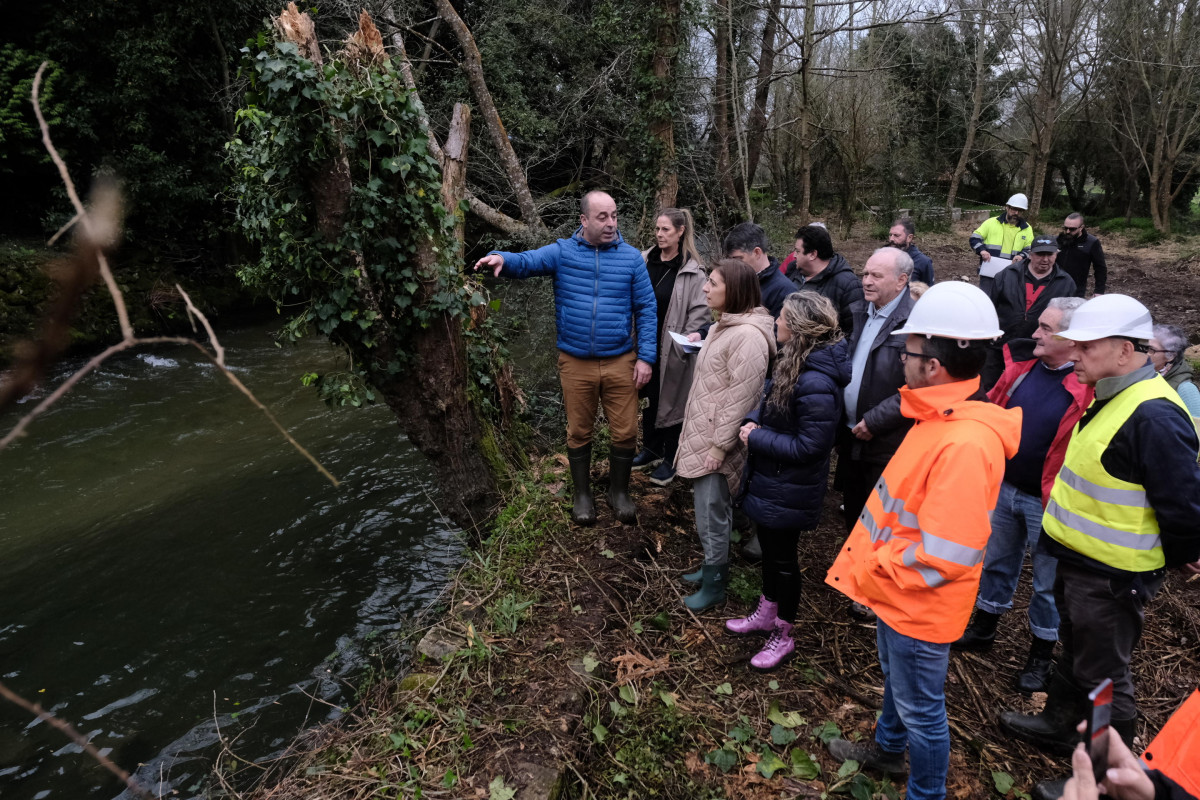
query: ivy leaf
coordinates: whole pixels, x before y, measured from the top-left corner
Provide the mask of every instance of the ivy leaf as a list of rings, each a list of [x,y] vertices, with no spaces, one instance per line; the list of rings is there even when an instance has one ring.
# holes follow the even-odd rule
[[[820,774],[821,770],[820,766],[806,750],[796,748],[790,751],[790,758],[792,765],[792,774],[796,777],[803,780],[815,780]]]
[[[733,692],[731,684],[729,682],[725,682],[715,688],[715,693],[718,695],[732,695]]]
[[[723,773],[727,773],[737,764],[738,758],[737,754],[733,750],[723,747],[708,753],[705,757],[705,762],[715,766]]]
[[[388,139],[387,135],[383,131],[377,130],[372,130],[367,133],[369,139],[378,147],[382,146]]]
[[[766,750],[762,755],[756,766],[757,772],[765,778],[770,779],[779,769],[785,769],[787,765],[771,750]]]
[[[838,778],[844,778],[858,772],[860,765],[856,760],[848,759],[839,767],[837,774]]]
[[[834,739],[841,738],[841,732],[837,725],[831,721],[826,721],[820,727],[815,730],[815,734],[823,743],[827,744]]]
[[[636,701],[635,691],[631,685],[627,684],[620,687],[619,694],[622,700],[630,704],[634,704]]]
[[[598,722],[591,730],[594,737],[598,743],[603,743],[608,735],[608,729]]]
[[[773,743],[778,746],[785,746],[795,741],[797,737],[792,731],[777,723],[772,727],[770,735]]]
[[[777,700],[773,700],[770,705],[767,719],[772,722],[785,728],[793,728],[807,723],[802,716],[797,712],[782,713]]]
[[[1015,781],[1011,775],[1002,771],[992,771],[991,775],[996,791],[1000,794],[1006,796],[1013,788]]]
[[[516,794],[516,790],[506,786],[503,776],[498,776],[489,783],[489,800],[513,800]]]
[[[854,800],[871,800],[875,795],[875,783],[871,778],[861,773],[855,775],[850,784],[850,793]]]

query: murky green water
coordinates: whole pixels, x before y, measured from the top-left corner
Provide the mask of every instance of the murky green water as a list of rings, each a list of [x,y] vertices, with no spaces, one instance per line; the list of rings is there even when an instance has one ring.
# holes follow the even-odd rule
[[[191,795],[210,766],[217,734],[243,737],[234,748],[249,759],[280,749],[303,727],[331,716],[353,693],[345,684],[377,641],[429,603],[461,558],[461,545],[452,524],[439,517],[427,495],[431,470],[401,435],[387,408],[331,412],[297,380],[304,371],[333,364],[334,352],[316,341],[293,349],[277,349],[263,326],[223,333],[228,363],[291,432],[344,483],[336,490],[282,439],[256,409],[190,348],[162,348],[113,360],[32,427],[27,437],[0,454],[0,681],[76,725],[94,744],[153,787]],[[57,731],[0,700],[0,797],[114,797],[121,788]],[[16,417],[0,417],[5,432]]]

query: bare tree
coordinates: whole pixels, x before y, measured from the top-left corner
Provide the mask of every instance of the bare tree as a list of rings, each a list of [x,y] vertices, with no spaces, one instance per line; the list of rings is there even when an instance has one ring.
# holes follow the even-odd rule
[[[1018,9],[1018,14],[1026,21],[1024,43],[1019,53],[1029,71],[1031,83],[1022,97],[1023,112],[1028,116],[1030,149],[1027,158],[1027,189],[1030,200],[1029,216],[1035,219],[1040,208],[1057,123],[1063,111],[1064,92],[1086,50],[1086,37],[1093,28],[1097,12],[1095,0],[1026,0]]]
[[[1109,54],[1109,75],[1105,87],[1111,98],[1117,128],[1149,175],[1149,208],[1155,229],[1168,234],[1171,229],[1170,207],[1193,175],[1199,163],[1195,151],[1200,131],[1200,1],[1189,0],[1179,3],[1143,3],[1136,0],[1113,0],[1105,26],[1113,44]]]
[[[1010,14],[998,13],[993,0],[958,0],[959,30],[964,39],[973,43],[974,57],[971,65],[972,85],[971,105],[966,115],[965,137],[958,161],[952,174],[947,197],[947,210],[954,208],[960,186],[974,149],[986,101],[990,104],[996,98],[985,98],[990,79],[994,74],[995,63],[988,55],[1004,49],[1011,37],[1012,19]]]

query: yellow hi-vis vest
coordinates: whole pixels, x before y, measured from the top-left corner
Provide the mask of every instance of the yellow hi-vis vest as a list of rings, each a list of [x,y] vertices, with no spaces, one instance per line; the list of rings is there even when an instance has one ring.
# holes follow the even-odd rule
[[[1118,431],[1142,403],[1155,399],[1167,399],[1188,413],[1178,395],[1160,375],[1127,387],[1108,402],[1083,429],[1077,423],[1066,451],[1063,465],[1054,482],[1043,520],[1044,530],[1054,539],[1073,550],[1110,566],[1130,572],[1148,572],[1165,566],[1156,513],[1149,505],[1143,485],[1121,480],[1109,474],[1102,465],[1101,457]]]

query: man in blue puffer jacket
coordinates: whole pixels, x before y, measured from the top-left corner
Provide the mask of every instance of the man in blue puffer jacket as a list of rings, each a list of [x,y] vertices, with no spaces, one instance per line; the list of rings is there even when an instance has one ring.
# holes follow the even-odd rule
[[[616,201],[607,193],[592,190],[581,199],[580,227],[573,236],[535,250],[519,253],[493,252],[478,261],[475,268],[490,267],[496,277],[524,278],[542,275],[552,275],[555,294],[558,364],[567,415],[568,453],[574,487],[572,519],[579,524],[593,524],[596,515],[590,487],[591,442],[598,404],[602,401],[611,432],[609,502],[620,523],[631,524],[636,521],[636,508],[627,492],[637,436],[637,390],[648,382],[656,355],[656,300],[641,252],[623,241],[618,230]]]

